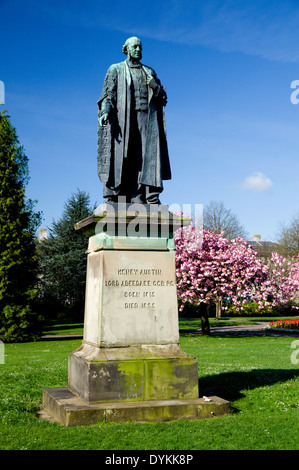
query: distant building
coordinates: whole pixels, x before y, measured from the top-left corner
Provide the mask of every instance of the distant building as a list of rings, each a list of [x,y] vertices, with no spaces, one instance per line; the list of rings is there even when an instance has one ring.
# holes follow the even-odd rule
[[[40,229],[39,230],[39,242],[41,243],[42,241],[47,239],[47,229],[42,228]]]
[[[272,252],[276,252],[281,253],[282,251],[282,247],[279,243],[272,241],[263,241],[261,235],[257,234],[252,236],[252,240],[247,240],[248,244],[251,245],[256,252],[258,257],[266,258],[270,258],[272,253]]]

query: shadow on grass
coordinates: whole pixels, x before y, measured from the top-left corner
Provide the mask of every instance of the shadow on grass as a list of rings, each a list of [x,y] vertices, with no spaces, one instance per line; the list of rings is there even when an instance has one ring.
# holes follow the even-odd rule
[[[265,386],[272,385],[278,382],[283,382],[295,378],[299,376],[299,370],[289,369],[256,369],[256,370],[237,372],[229,372],[201,377],[198,382],[200,395],[210,396],[214,395],[230,401],[234,401],[244,397],[245,396],[242,390],[250,390]],[[235,412],[239,411],[235,408],[232,408]]]
[[[54,331],[67,330],[78,328],[83,328],[83,323],[73,323],[69,325],[67,324],[55,325],[57,324],[52,325],[48,325],[50,324],[44,326],[43,329],[44,332],[50,331]]]

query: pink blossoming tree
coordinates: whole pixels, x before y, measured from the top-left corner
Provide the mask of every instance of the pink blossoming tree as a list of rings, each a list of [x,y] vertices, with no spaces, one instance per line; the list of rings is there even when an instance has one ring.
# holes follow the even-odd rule
[[[270,305],[278,306],[283,305],[296,298],[299,288],[299,258],[289,261],[277,253],[273,252],[270,260],[265,263],[268,269],[268,279],[261,285],[261,289],[267,289],[271,296],[271,300]],[[267,302],[266,306],[270,304]]]
[[[295,287],[294,286],[295,292],[293,298],[295,301],[295,302],[299,303],[299,255],[297,255],[297,256],[293,258],[293,261],[291,265],[290,272],[290,277],[292,282]],[[295,308],[298,310],[299,308],[298,304]]]
[[[176,250],[176,269],[178,294],[182,303],[181,309],[188,302],[195,305],[210,304],[214,303],[219,306],[224,299],[228,299],[238,308],[242,308],[242,304],[249,300],[258,302],[260,307],[280,304],[289,300],[294,293],[295,282],[287,275],[286,261],[276,254],[273,255],[271,261],[267,264],[257,257],[256,253],[250,245],[240,237],[230,241],[224,238],[222,233],[218,234],[205,230],[200,231],[192,225],[188,226],[177,231],[175,236]],[[202,323],[202,330],[205,335],[210,333],[206,310],[203,308]]]

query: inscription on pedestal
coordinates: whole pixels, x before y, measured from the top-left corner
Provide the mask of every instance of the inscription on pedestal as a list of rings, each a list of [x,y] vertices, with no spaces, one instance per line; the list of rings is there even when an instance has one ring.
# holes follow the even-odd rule
[[[173,279],[165,279],[162,269],[144,268],[145,269],[132,268],[128,269],[124,268],[119,268],[115,274],[115,277],[111,279],[105,279],[104,283],[106,288],[118,288],[123,289],[124,303],[123,305],[124,309],[155,309],[158,301],[156,288],[171,287],[175,285]]]
[[[143,252],[129,251],[125,252],[109,251],[103,251],[89,254],[89,267],[88,271],[90,278],[87,283],[86,314],[85,340],[94,343],[95,329],[99,332],[96,342],[106,346],[136,344],[161,344],[178,343],[178,319],[174,256],[174,252]],[[93,306],[97,304],[97,313]],[[98,278],[98,285],[94,282]]]

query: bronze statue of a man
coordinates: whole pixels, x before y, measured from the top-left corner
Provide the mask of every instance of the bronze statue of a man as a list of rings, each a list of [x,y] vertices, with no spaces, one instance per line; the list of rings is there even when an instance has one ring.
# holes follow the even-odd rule
[[[117,202],[119,196],[125,196],[128,203],[160,204],[159,195],[163,189],[163,180],[171,179],[171,174],[166,136],[164,109],[167,99],[166,93],[153,69],[140,63],[142,56],[142,43],[137,37],[131,37],[124,43],[123,52],[128,56],[125,61],[111,66],[108,70],[105,78],[102,92],[98,104],[99,109],[98,126],[98,172],[100,180],[104,183],[104,199],[108,202]]]

